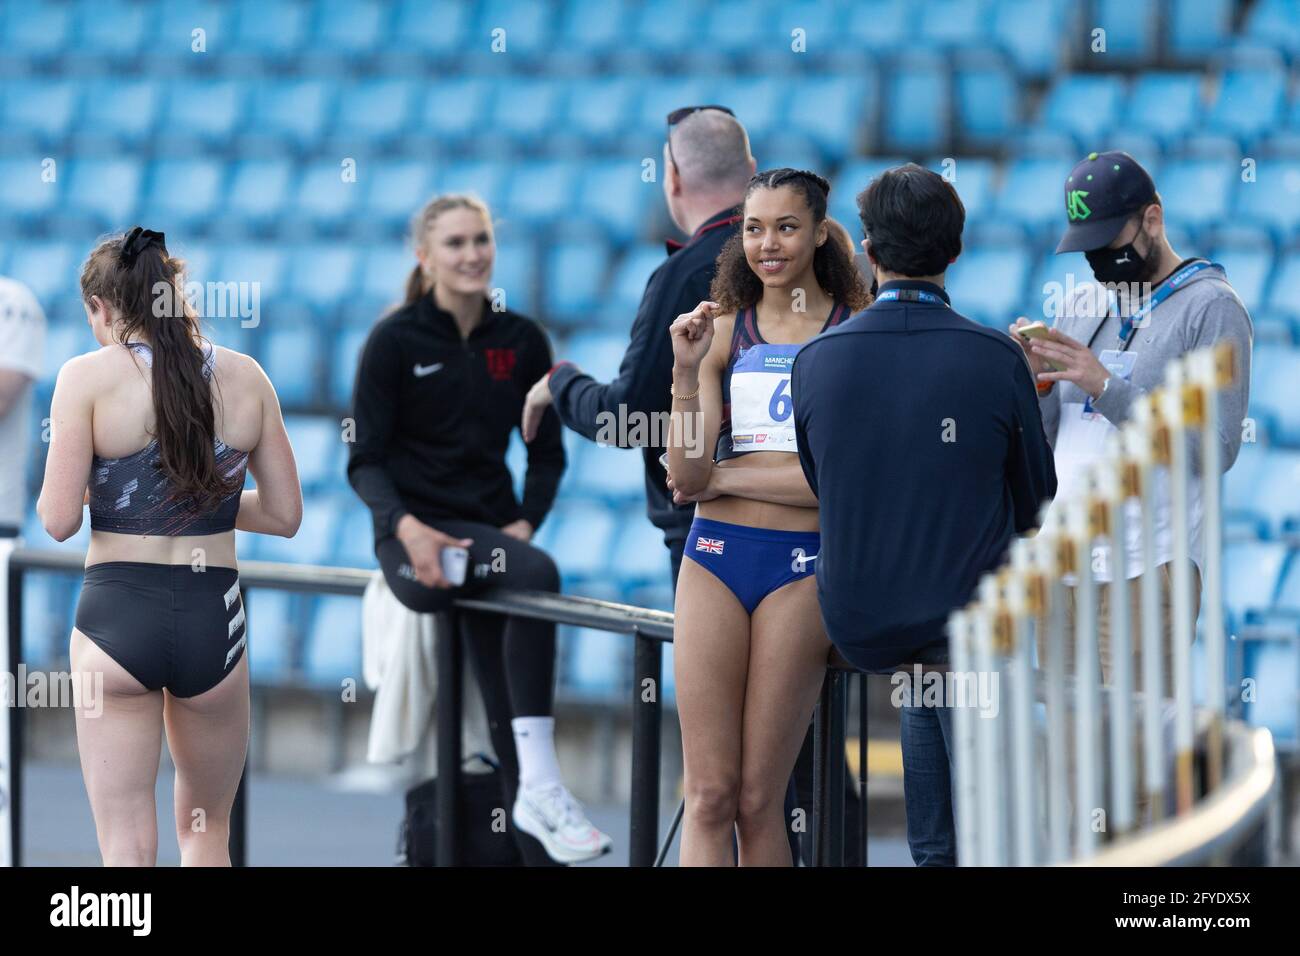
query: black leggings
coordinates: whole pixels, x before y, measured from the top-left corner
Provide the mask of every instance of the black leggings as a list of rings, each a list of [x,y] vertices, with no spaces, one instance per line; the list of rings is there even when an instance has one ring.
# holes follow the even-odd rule
[[[555,624],[545,621],[477,612],[460,612],[466,649],[482,694],[493,744],[503,764],[513,763],[514,749],[510,722],[515,717],[552,716],[555,678]],[[407,607],[422,614],[445,610],[456,597],[473,595],[491,586],[559,592],[561,578],[553,560],[541,549],[511,537],[492,526],[475,522],[448,520],[435,523],[436,529],[453,537],[473,539],[464,585],[447,590],[428,587],[399,573],[400,566],[410,561],[405,549],[396,537],[385,538],[375,549],[390,591]]]

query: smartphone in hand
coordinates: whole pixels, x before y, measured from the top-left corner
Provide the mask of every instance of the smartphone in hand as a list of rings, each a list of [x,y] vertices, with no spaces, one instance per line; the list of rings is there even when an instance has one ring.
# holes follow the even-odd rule
[[[1027,342],[1037,338],[1045,340],[1049,338],[1049,328],[1042,320],[1023,326],[1017,327],[1014,332]],[[1057,371],[1064,371],[1065,367],[1047,358],[1048,366]]]
[[[468,552],[466,548],[455,546],[448,546],[441,549],[440,560],[442,572],[445,579],[454,586],[464,585],[468,562]]]

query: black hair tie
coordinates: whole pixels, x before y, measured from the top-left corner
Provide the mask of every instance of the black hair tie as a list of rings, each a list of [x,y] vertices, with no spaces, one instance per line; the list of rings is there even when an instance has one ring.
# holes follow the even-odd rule
[[[145,229],[137,225],[125,235],[119,255],[121,264],[126,268],[133,267],[140,253],[146,249],[155,245],[165,252],[165,238],[164,233]]]

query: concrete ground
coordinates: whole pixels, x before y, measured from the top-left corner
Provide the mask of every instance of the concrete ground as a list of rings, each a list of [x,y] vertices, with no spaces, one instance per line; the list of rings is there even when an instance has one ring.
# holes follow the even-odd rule
[[[376,784],[352,777],[328,779],[298,779],[281,775],[253,774],[248,789],[249,825],[249,864],[255,866],[393,866],[398,827],[403,815],[403,795],[400,789],[374,793]],[[31,762],[25,766],[24,807],[24,864],[30,866],[96,866],[100,863],[93,822],[79,767],[74,763]],[[593,822],[614,838],[614,851],[588,866],[627,866],[628,824],[626,805],[588,806]],[[171,799],[174,771],[164,762],[156,792],[160,838],[158,864],[179,864]],[[871,866],[912,866],[902,835],[870,839],[868,852]],[[660,832],[665,835],[676,807],[665,807]],[[676,840],[666,864],[677,865]]]

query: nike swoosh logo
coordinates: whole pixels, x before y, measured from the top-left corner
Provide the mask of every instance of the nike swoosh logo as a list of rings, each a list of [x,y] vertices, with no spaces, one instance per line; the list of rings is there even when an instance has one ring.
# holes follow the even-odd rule
[[[414,373],[417,377],[424,377],[434,373],[441,369],[444,363],[440,363],[442,362],[427,366],[416,364],[413,369]]]

